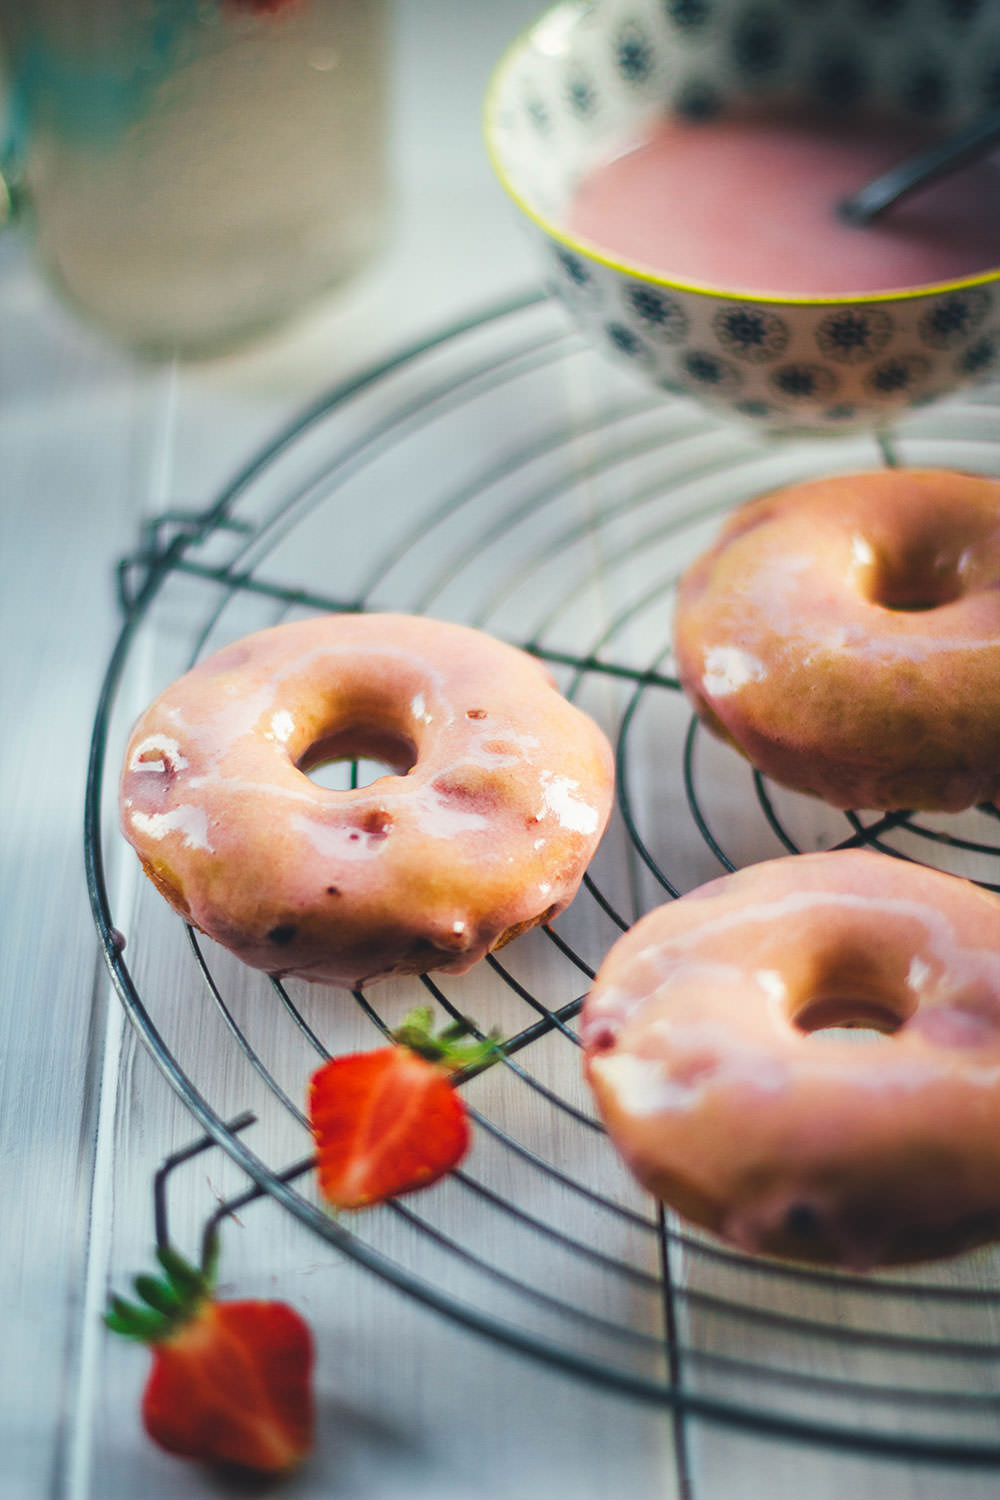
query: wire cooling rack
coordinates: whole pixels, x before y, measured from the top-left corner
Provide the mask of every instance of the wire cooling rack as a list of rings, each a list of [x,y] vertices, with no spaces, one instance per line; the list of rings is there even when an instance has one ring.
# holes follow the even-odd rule
[[[264,449],[202,513],[159,516],[118,572],[124,623],[107,671],[94,727],[86,808],[86,861],[95,919],[117,992],[154,1058],[201,1125],[251,1179],[235,1206],[268,1194],[318,1235],[435,1311],[527,1355],[671,1412],[679,1452],[693,1419],[889,1457],[1000,1466],[1000,1266],[991,1250],[903,1275],[860,1278],[737,1255],[665,1213],[634,1186],[602,1133],[581,1079],[575,1020],[591,975],[612,941],[643,911],[729,869],[789,851],[863,844],[949,869],[1000,890],[1000,829],[993,808],[951,817],[839,813],[775,787],[698,729],[675,678],[669,625],[675,582],[733,505],[768,488],[819,474],[891,464],[934,464],[999,474],[998,406],[988,393],[917,412],[889,436],[783,441],[719,423],[693,406],[654,395],[593,355],[546,299],[530,298],[442,334],[335,392]],[[253,974],[177,919],[145,881],[131,901],[109,895],[108,861],[124,859],[114,810],[116,772],[133,712],[195,660],[248,630],[316,612],[384,607],[473,623],[544,658],[566,693],[603,723],[618,751],[618,809],[578,898],[553,926],[527,934],[460,980],[396,981],[353,996]],[[303,1103],[309,1075],[322,1059],[351,1045],[371,1045],[416,1002],[505,1031],[506,1060],[465,1085],[475,1127],[474,1151],[443,1184],[366,1213],[334,1219],[316,1199]],[[372,778],[379,767],[326,768],[329,786]]]

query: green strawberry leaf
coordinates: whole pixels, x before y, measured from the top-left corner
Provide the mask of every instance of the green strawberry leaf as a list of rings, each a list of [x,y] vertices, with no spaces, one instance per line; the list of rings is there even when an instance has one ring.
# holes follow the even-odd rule
[[[497,1060],[501,1054],[502,1036],[498,1030],[479,1040],[469,1035],[474,1029],[474,1023],[464,1017],[452,1022],[435,1035],[432,1030],[434,1015],[431,1007],[417,1007],[408,1014],[401,1025],[392,1032],[393,1039],[430,1061],[439,1063],[450,1071],[462,1071],[481,1068]]]

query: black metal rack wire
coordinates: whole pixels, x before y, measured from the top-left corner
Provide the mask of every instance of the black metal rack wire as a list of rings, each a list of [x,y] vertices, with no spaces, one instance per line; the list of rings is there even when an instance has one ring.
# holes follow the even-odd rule
[[[650,393],[597,360],[545,298],[531,297],[442,333],[333,393],[262,450],[205,511],[159,516],[118,570],[124,622],[107,670],[94,724],[85,813],[85,855],[94,916],[115,989],[152,1056],[209,1137],[226,1151],[251,1184],[229,1207],[269,1195],[317,1235],[440,1315],[574,1375],[671,1412],[679,1454],[694,1420],[879,1456],[1000,1467],[1000,1268],[992,1252],[908,1275],[859,1277],[741,1256],[690,1229],[642,1197],[615,1160],[577,1078],[575,1020],[589,980],[608,945],[643,910],[725,870],[777,853],[860,844],[956,870],[1000,890],[1000,830],[992,807],[951,818],[835,813],[773,787],[698,729],[672,671],[668,617],[675,580],[730,506],[762,488],[831,470],[920,461],[1000,473],[998,409],[987,393],[913,415],[889,437],[779,442]],[[475,1152],[443,1185],[346,1221],[329,1216],[313,1195],[301,1081],[340,1044],[337,1025],[314,991],[246,974],[152,898],[135,912],[115,911],[106,866],[121,855],[114,827],[114,777],[142,641],[154,681],[141,684],[146,698],[200,656],[247,630],[304,612],[388,607],[461,619],[518,643],[550,664],[565,691],[601,719],[616,742],[619,777],[617,817],[575,903],[558,921],[487,960],[478,979],[508,1023],[504,1062],[465,1086],[477,1132]],[[199,1037],[233,1049],[258,1126],[233,1128],[231,1102],[205,1096],[195,1048],[185,1050],[161,970],[143,964],[143,928],[170,923],[171,961],[196,977],[206,1007]],[[430,978],[352,998],[377,1038],[394,1006],[429,999],[450,1017],[462,1014],[462,984]],[[379,527],[386,495],[394,496],[388,530]]]

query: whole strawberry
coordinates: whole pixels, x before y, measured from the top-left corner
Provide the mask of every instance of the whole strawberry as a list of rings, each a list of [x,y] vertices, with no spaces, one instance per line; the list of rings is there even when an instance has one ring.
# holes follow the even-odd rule
[[[415,1009],[392,1035],[396,1044],[331,1059],[314,1073],[309,1089],[308,1113],[317,1149],[318,1182],[323,1196],[337,1209],[361,1208],[430,1185],[455,1167],[468,1149],[470,1133],[466,1106],[452,1084],[455,1072],[481,1066],[498,1055],[495,1035],[480,1041],[468,1039],[469,1023],[460,1020],[433,1036],[431,1009]]]
[[[293,1469],[311,1450],[314,1422],[312,1385],[313,1343],[309,1327],[294,1310],[282,1302],[221,1300],[214,1297],[216,1254],[213,1246],[202,1269],[195,1268],[167,1245],[156,1250],[165,1277],[137,1276],[134,1285],[142,1306],[114,1297],[104,1322],[114,1331],[151,1346],[152,1364],[142,1399],[142,1421],[150,1438],[169,1452],[206,1463],[271,1474]]]

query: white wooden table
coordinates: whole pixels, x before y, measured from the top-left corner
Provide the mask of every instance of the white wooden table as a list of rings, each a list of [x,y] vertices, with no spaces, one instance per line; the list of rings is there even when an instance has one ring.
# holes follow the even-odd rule
[[[113,564],[136,545],[142,520],[171,508],[202,510],[235,471],[321,393],[443,325],[533,284],[536,267],[486,164],[479,138],[479,99],[491,61],[536,6],[477,7],[440,0],[398,8],[396,72],[398,199],[394,236],[378,264],[298,328],[240,356],[193,368],[142,366],[75,321],[44,286],[20,237],[0,241],[0,465],[4,628],[0,1067],[0,1308],[0,1500],[133,1500],[235,1493],[220,1482],[159,1452],[143,1437],[137,1415],[146,1354],[106,1335],[99,1318],[108,1297],[152,1259],[152,1175],[164,1156],[194,1140],[199,1127],[135,1036],[101,962],[83,878],[81,818],[87,751],[101,677],[118,628]],[[695,1422],[679,1451],[665,1411],[568,1376],[434,1314],[349,1260],[268,1200],[224,1228],[223,1282],[236,1294],[282,1296],[300,1308],[317,1332],[320,1427],[315,1458],[281,1490],[290,1496],[378,1500],[571,1500],[776,1497],[983,1500],[1000,1492],[1000,1473],[900,1462]],[[231,1051],[187,1016],[188,973],[163,971],[177,953],[169,915],[112,837],[109,879],[140,972],[154,977],[180,1037],[190,1027],[213,1098],[242,1108],[248,1093]],[[238,1191],[247,1181],[217,1149],[174,1174],[170,1228],[189,1253],[217,1197]],[[163,664],[153,635],[129,682],[137,706]],[[345,1007],[330,1029],[344,1045],[374,1040],[361,1014]],[[703,1342],[746,1354],[753,1337],[705,1327]],[[902,1301],[893,1316],[900,1331],[928,1324]],[[1000,1378],[987,1360],[981,1390],[997,1404]],[[598,1147],[581,1166],[599,1178],[611,1168]],[[996,1278],[995,1261],[984,1256],[965,1278]],[[716,439],[696,423],[691,441],[711,453]],[[497,433],[472,432],[469,442],[498,442]],[[407,520],[407,493],[400,485],[399,522]],[[323,1016],[321,1002],[302,1000],[307,1014]]]

